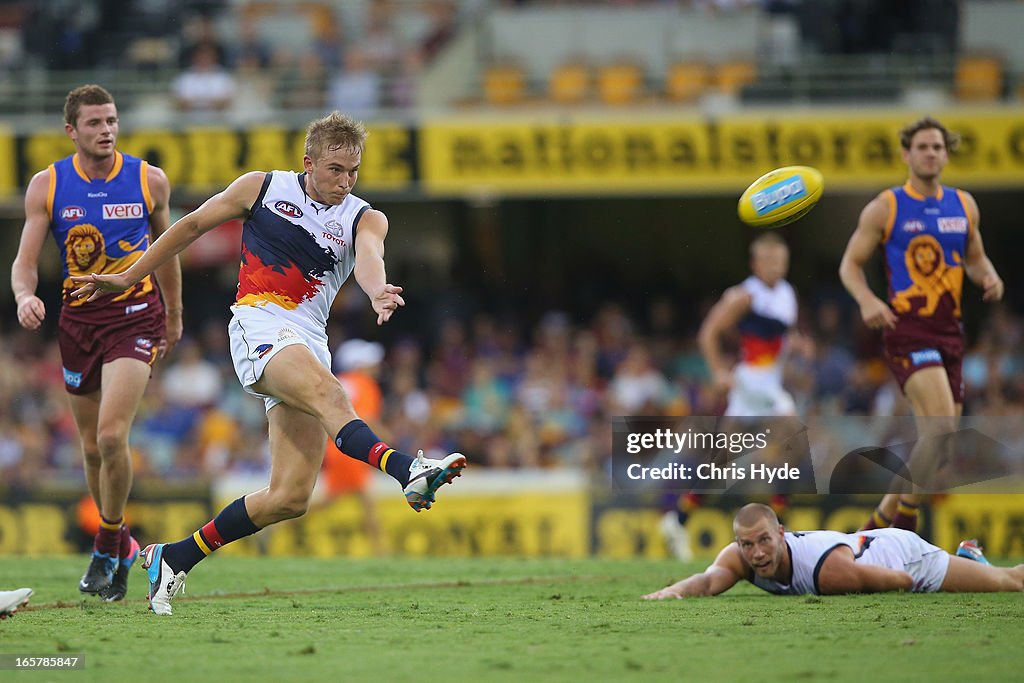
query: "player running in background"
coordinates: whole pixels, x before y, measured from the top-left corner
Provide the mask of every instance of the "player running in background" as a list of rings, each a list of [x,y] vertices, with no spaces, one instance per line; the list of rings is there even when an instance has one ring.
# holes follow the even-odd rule
[[[790,417],[796,415],[795,401],[783,386],[782,357],[786,338],[796,323],[798,307],[795,291],[786,278],[789,265],[789,250],[784,240],[775,233],[766,232],[754,239],[750,246],[750,276],[738,285],[728,288],[706,316],[698,333],[698,343],[718,395],[728,394],[728,401],[724,415],[727,424],[735,421],[727,418],[773,417]],[[691,492],[677,497],[675,509],[664,513],[661,524],[662,532],[676,556],[683,561],[691,559],[689,535],[685,526],[690,513],[702,505],[702,494]],[[721,346],[722,335],[734,330],[740,333],[740,360],[733,368],[727,364]],[[779,494],[772,497],[772,505],[779,514],[789,505],[786,495]]]
[[[11,276],[19,323],[28,330],[39,330],[46,315],[44,303],[36,294],[39,256],[48,231],[53,235],[64,261],[63,302],[57,327],[65,386],[81,441],[87,485],[102,517],[89,566],[78,587],[112,602],[125,597],[129,569],[139,550],[123,518],[133,479],[128,436],[154,362],[175,346],[182,333],[181,275],[177,258],[165,260],[154,277],[143,277],[115,297],[89,301],[71,297],[74,276],[96,273],[119,273],[138,261],[151,243],[151,232],[158,235],[169,227],[169,183],[162,170],[116,149],[120,121],[112,95],[99,85],[84,85],[69,92],[64,105],[65,130],[75,145],[75,154],[50,165],[31,179],[25,197],[26,218]]]
[[[710,372],[715,387],[721,392],[728,392],[728,402],[724,415],[728,417],[792,416],[796,414],[795,402],[782,385],[782,355],[785,340],[796,322],[798,306],[795,291],[786,278],[789,265],[789,250],[784,240],[775,233],[767,232],[755,238],[750,245],[750,265],[752,274],[739,284],[726,290],[707,315],[698,333],[698,344]],[[728,330],[738,330],[740,335],[740,361],[731,369],[725,362],[721,348],[721,338]]]
[[[922,592],[1015,592],[1024,590],[1024,564],[1011,568],[995,567],[985,563],[951,555],[925,541],[911,531],[900,529],[878,529],[848,534],[832,531],[787,532],[769,506],[754,503],[744,506],[735,517],[733,527],[736,539],[722,550],[708,569],[648,595],[644,599],[663,599],[718,595],[744,579],[765,591],[782,595],[872,593],[896,591]]]
[[[916,485],[927,486],[935,469],[941,465],[952,445],[951,438],[963,409],[964,384],[961,372],[965,341],[961,323],[961,300],[964,275],[984,290],[984,301],[999,301],[1005,286],[985,252],[979,228],[980,213],[975,199],[966,191],[942,185],[941,174],[959,139],[938,121],[926,116],[899,131],[903,159],[909,169],[908,181],[902,186],[885,189],[863,209],[856,229],[847,245],[839,270],[843,284],[857,302],[864,322],[872,329],[882,329],[885,358],[917,417],[918,441],[910,455],[910,470]],[[920,498],[905,481],[901,489],[888,492],[864,528],[890,527],[915,530]],[[864,268],[878,247],[883,249],[888,285],[887,301],[880,299],[868,287]]]
[[[330,305],[351,273],[368,297],[381,326],[404,304],[402,288],[387,282],[383,254],[388,225],[385,215],[351,193],[357,180],[367,133],[362,124],[336,112],[311,123],[307,131],[302,173],[283,171],[245,173],[194,211],[176,222],[144,257],[123,273],[76,278],[81,287],[74,295],[89,302],[106,292],[120,292],[130,288],[208,231],[232,219],[244,219],[238,289],[229,328],[234,369],[244,389],[266,401],[272,464],[269,486],[233,501],[204,527],[177,543],[149,545],[142,553],[150,581],[150,606],[156,614],[171,614],[170,600],[182,589],[188,571],[212,551],[272,524],[305,514],[325,451],[325,431],[343,453],[377,467],[398,481],[410,506],[417,511],[431,508],[437,489],[460,475],[467,462],[464,455],[455,452],[440,460],[413,457],[389,447],[357,416],[340,381],[331,373],[326,328]]]

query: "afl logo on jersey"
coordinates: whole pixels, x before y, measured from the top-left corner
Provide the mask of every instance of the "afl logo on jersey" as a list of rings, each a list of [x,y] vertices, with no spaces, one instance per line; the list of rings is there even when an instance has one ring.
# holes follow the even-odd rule
[[[914,219],[905,221],[902,226],[902,230],[906,232],[916,233],[925,231],[925,225],[923,221]]]
[[[77,206],[69,206],[62,209],[60,215],[63,220],[72,221],[83,219],[86,215],[86,211],[84,208]]]
[[[282,200],[276,202],[274,206],[275,210],[284,215],[291,218],[299,218],[303,216],[303,211],[290,202]]]

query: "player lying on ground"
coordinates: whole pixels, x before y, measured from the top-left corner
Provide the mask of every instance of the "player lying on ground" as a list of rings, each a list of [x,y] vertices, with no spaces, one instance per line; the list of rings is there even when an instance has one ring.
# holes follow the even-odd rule
[[[1008,568],[991,566],[973,545],[970,558],[951,555],[907,530],[886,528],[847,534],[831,531],[787,532],[769,506],[749,503],[740,510],[733,523],[736,540],[723,549],[708,569],[648,595],[644,599],[659,599],[717,595],[727,591],[743,578],[766,591],[782,595],[868,593],[895,591],[926,592],[1008,592],[1024,590],[1024,565]]]

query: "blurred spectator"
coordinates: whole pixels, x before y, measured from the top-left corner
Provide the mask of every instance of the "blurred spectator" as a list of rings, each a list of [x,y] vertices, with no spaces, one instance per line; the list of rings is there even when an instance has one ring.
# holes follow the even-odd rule
[[[816,319],[818,325],[816,349],[815,374],[817,378],[816,398],[820,399],[838,396],[845,390],[847,380],[854,369],[854,358],[852,352],[843,345],[844,336],[841,330],[840,307],[833,301],[826,301],[819,305],[817,312]]]
[[[59,0],[54,2],[30,3],[31,11],[23,26],[24,44],[29,52],[39,56],[48,68],[58,70],[85,69],[95,66],[97,62],[97,50],[102,41],[98,39],[101,18],[99,2],[75,2],[71,0]]]
[[[258,25],[250,15],[243,15],[238,21],[238,35],[237,40],[232,50],[232,64],[237,68],[244,63],[251,69],[260,70],[270,66],[272,53],[270,46],[265,42],[259,34]]]
[[[221,67],[228,66],[228,51],[217,35],[216,25],[212,15],[202,13],[194,15],[187,20],[182,31],[183,43],[180,50],[178,59],[179,65],[182,69],[186,70],[196,63],[196,53],[203,51],[212,51],[212,63]]]
[[[442,323],[437,345],[426,355],[416,338],[405,338],[387,345],[353,339],[338,347],[336,370],[361,366],[348,374],[372,390],[350,386],[351,395],[372,395],[371,407],[360,407],[362,413],[380,412],[381,429],[396,447],[433,453],[463,450],[476,454],[479,464],[502,468],[579,466],[598,477],[610,454],[612,416],[715,414],[706,396],[707,372],[694,349],[693,332],[680,333],[673,343],[664,311],[652,315],[650,330],[663,330],[650,340],[633,334],[635,322],[618,304],[608,303],[591,319],[575,325],[563,312],[543,314],[531,336],[525,326],[478,315],[469,327],[455,318]],[[189,341],[181,344],[142,404],[132,439],[138,477],[201,479],[228,473],[264,473],[267,468],[263,403],[223,383],[232,366],[225,356],[224,322],[212,319]],[[55,342],[39,346],[35,337],[18,331],[0,336],[13,361],[0,365],[0,485],[24,485],[46,476],[79,481],[81,456],[64,392]],[[877,355],[855,358],[846,346],[859,322],[844,315],[841,306],[822,303],[812,317],[817,325],[792,340],[784,381],[805,414],[906,415],[906,406]],[[1023,321],[1005,306],[996,307],[964,360],[964,378],[969,384],[967,413],[1012,416],[1024,412],[1024,366],[1019,352]],[[669,359],[662,368],[652,360],[654,349]],[[614,360],[606,378],[600,373]]]
[[[670,388],[663,374],[653,367],[648,349],[642,344],[638,342],[633,344],[616,370],[609,387],[613,414],[630,415],[660,415],[664,405],[669,402]]]
[[[224,389],[223,378],[219,369],[204,358],[202,349],[196,341],[186,338],[177,346],[176,359],[164,372],[161,385],[168,402],[176,406],[191,408],[210,408],[219,401]]]
[[[502,427],[510,402],[510,387],[496,376],[493,361],[487,358],[477,358],[472,365],[471,380],[462,397],[464,409],[463,426],[489,435]]]
[[[281,106],[290,109],[301,109],[322,110],[327,100],[328,75],[327,69],[318,52],[306,50],[299,55],[297,61],[290,65],[286,77],[279,81],[280,90],[278,96]]]
[[[236,89],[235,79],[219,63],[215,48],[208,44],[201,44],[193,51],[190,66],[176,77],[172,84],[172,91],[179,109],[186,111],[205,112],[222,110],[228,107]]]
[[[231,98],[231,121],[242,125],[265,120],[274,115],[273,103],[274,81],[272,74],[260,66],[258,57],[250,53],[239,57],[235,68],[236,94]]]
[[[346,41],[343,37],[343,32],[334,15],[330,14],[328,19],[326,14],[320,20],[315,22],[312,28],[312,39],[309,46],[309,50],[317,55],[321,63],[328,69],[332,71],[344,65],[342,58]]]
[[[357,119],[372,118],[381,105],[382,78],[379,72],[372,67],[367,51],[355,45],[347,50],[342,71],[332,79],[329,86],[328,107],[342,111]]]
[[[387,74],[400,63],[403,51],[396,32],[392,18],[393,6],[388,2],[370,3],[368,10],[367,24],[360,38],[360,43],[364,46],[366,58],[371,68]]]
[[[140,416],[136,421],[130,437],[131,447],[142,453],[152,472],[162,477],[179,477],[200,474],[195,470],[188,471],[187,465],[195,458],[190,452],[191,440],[200,415],[197,409],[168,401],[163,389],[147,393],[140,410]]]
[[[426,4],[426,10],[431,22],[429,30],[420,43],[418,52],[421,59],[426,63],[430,63],[455,35],[457,30],[458,6],[453,0],[432,0]]]

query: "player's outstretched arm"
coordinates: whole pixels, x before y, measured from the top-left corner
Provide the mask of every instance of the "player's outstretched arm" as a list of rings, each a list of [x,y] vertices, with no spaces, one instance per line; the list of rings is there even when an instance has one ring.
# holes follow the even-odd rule
[[[38,283],[38,259],[49,230],[50,214],[47,205],[47,198],[49,182],[49,171],[45,170],[38,173],[32,178],[26,191],[25,202],[26,218],[21,236],[18,252],[11,270],[11,283],[17,306],[18,321],[24,328],[32,330],[38,329],[45,317],[45,307],[42,301],[36,294]]]
[[[688,597],[709,596],[717,595],[728,590],[744,577],[746,573],[740,553],[735,543],[731,543],[719,553],[712,565],[703,572],[689,577],[655,592],[643,596],[644,599],[680,599]]]
[[[1004,293],[1004,284],[986,253],[980,231],[980,213],[976,201],[970,193],[960,192],[962,197],[972,225],[968,238],[964,263],[965,273],[972,282],[983,290],[983,301],[1000,301]]]
[[[354,274],[357,282],[369,298],[374,311],[378,315],[377,324],[381,325],[389,320],[399,306],[404,306],[405,302],[401,295],[403,288],[387,282],[384,258],[384,243],[388,230],[387,218],[381,211],[367,210],[361,218],[356,231]]]
[[[855,562],[852,549],[847,546],[840,546],[830,553],[820,568],[817,581],[819,592],[823,595],[858,593],[875,593],[897,591],[910,591],[913,587],[913,577],[904,571],[866,564],[859,564]]]
[[[893,329],[896,323],[896,316],[887,304],[874,294],[868,285],[865,273],[865,266],[884,238],[886,227],[891,209],[890,201],[885,199],[888,191],[881,194],[865,206],[861,213],[858,224],[845,249],[839,269],[840,278],[847,290],[859,305],[862,318],[867,326],[874,329],[884,328]]]
[[[264,172],[250,172],[233,181],[226,189],[210,198],[198,208],[180,219],[164,232],[135,264],[122,273],[103,275],[94,274],[71,278],[82,286],[71,295],[91,301],[106,293],[123,291],[151,273],[183,250],[202,235],[227,221],[247,217],[252,206],[258,197],[265,177]]]
[[[164,302],[166,319],[165,336],[160,349],[161,357],[171,352],[183,334],[183,309],[181,289],[181,272],[179,259],[175,256],[170,258],[156,269],[156,274]],[[164,172],[158,167],[146,165],[147,181],[153,201],[153,207],[150,213],[150,225],[156,239],[168,230],[171,224],[169,207],[170,193],[170,184]]]
[[[730,381],[730,370],[723,359],[720,344],[722,334],[734,327],[750,309],[752,304],[752,297],[749,292],[738,286],[727,289],[708,313],[701,325],[697,338],[699,347],[717,388],[727,391]]]

